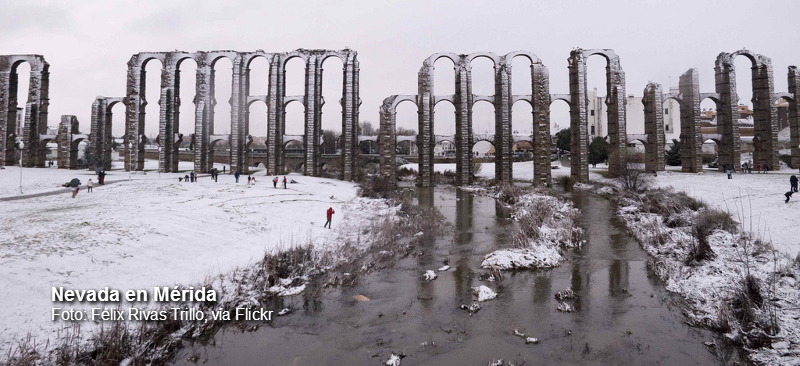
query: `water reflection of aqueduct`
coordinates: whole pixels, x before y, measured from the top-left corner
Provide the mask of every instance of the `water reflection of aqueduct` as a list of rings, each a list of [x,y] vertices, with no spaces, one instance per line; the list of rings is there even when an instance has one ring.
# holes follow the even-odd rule
[[[663,93],[659,84],[649,83],[644,90],[645,135],[627,134],[625,78],[618,56],[611,50],[573,50],[569,58],[569,94],[549,94],[548,69],[534,53],[520,51],[501,56],[490,53],[459,54],[438,52],[425,60],[419,73],[418,94],[386,97],[380,111],[381,123],[379,137],[358,136],[359,67],[354,50],[299,50],[283,53],[219,51],[188,53],[179,51],[135,54],[128,63],[126,97],[98,97],[93,104],[91,134],[79,134],[77,118],[63,115],[57,135],[47,135],[47,117],[49,102],[49,65],[41,55],[0,55],[0,120],[0,164],[14,165],[15,140],[22,142],[22,166],[45,166],[46,142],[58,142],[58,167],[74,169],[79,142],[89,140],[94,159],[110,169],[112,106],[121,103],[126,107],[125,144],[134,144],[125,157],[127,169],[143,170],[145,138],[145,65],[154,58],[162,63],[159,105],[159,171],[170,172],[178,169],[178,145],[185,137],[177,133],[181,101],[180,64],[190,58],[197,64],[196,75],[193,151],[195,170],[205,172],[212,167],[215,142],[228,141],[233,169],[247,170],[250,138],[248,106],[260,101],[267,105],[267,171],[271,174],[286,172],[285,143],[292,139],[303,142],[303,174],[321,175],[321,154],[322,64],[327,58],[338,57],[343,63],[342,112],[342,133],[337,141],[344,180],[355,180],[359,142],[378,139],[382,175],[394,179],[396,174],[396,150],[398,142],[415,142],[419,150],[420,173],[418,185],[433,186],[434,145],[442,139],[452,140],[456,148],[457,184],[469,184],[473,180],[472,147],[478,141],[489,141],[495,146],[495,172],[498,182],[512,182],[512,146],[519,141],[530,141],[534,151],[534,183],[550,185],[550,104],[560,99],[569,105],[572,136],[572,177],[580,183],[588,180],[588,139],[586,59],[597,54],[606,60],[608,135],[611,171],[623,160],[628,142],[639,141],[645,145],[647,171],[664,170],[664,143],[663,102],[670,97],[679,103],[681,115],[681,156],[683,172],[697,172],[702,169],[701,148],[704,141],[713,140],[718,144],[720,166],[740,167],[741,148],[733,58],[744,55],[752,64],[754,118],[753,163],[779,169],[776,102],[780,97],[788,101],[792,168],[800,167],[800,108],[795,97],[800,94],[800,74],[794,66],[788,68],[788,93],[775,93],[771,59],[746,50],[719,54],[715,64],[715,93],[700,93],[697,69],[690,69],[680,77],[678,92]],[[214,65],[223,57],[232,61],[231,134],[214,134]],[[472,60],[486,58],[494,63],[494,95],[474,95],[472,88]],[[433,77],[434,63],[441,58],[449,58],[455,65],[455,94],[435,95]],[[454,137],[433,135],[434,109],[438,102],[450,102],[455,108],[456,129]],[[414,103],[418,113],[418,136],[396,136],[396,108],[402,102]],[[286,96],[286,62],[297,57],[306,63],[304,95]],[[481,101],[493,104],[495,120],[494,134],[473,134],[472,106]],[[531,94],[512,94],[512,62],[515,57],[524,57],[531,63]],[[250,63],[261,56],[269,62],[268,95],[250,95]],[[533,114],[531,136],[512,135],[512,105],[519,101],[529,103]],[[16,130],[18,79],[18,65],[28,63],[31,68],[28,95],[21,131]],[[285,136],[286,106],[292,102],[302,103],[305,112],[303,136]],[[717,134],[702,134],[699,122],[701,100],[712,99],[717,105]]]

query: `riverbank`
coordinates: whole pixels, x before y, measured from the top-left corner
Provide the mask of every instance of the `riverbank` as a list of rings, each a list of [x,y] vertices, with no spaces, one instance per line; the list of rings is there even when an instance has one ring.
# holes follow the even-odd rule
[[[800,365],[800,334],[798,330],[800,326],[800,290],[796,280],[800,274],[800,267],[795,259],[776,249],[752,219],[754,213],[746,201],[739,199],[728,203],[733,215],[693,198],[686,194],[668,189],[652,189],[639,192],[626,191],[612,181],[610,185],[577,185],[578,189],[590,190],[616,201],[620,207],[616,214],[625,221],[629,231],[651,257],[647,265],[665,284],[667,290],[680,294],[686,301],[684,312],[692,324],[714,330],[744,347],[752,361],[762,364]]]
[[[214,325],[192,328],[191,322],[171,325],[167,333],[161,322],[120,327],[107,323],[50,321],[53,307],[66,307],[84,310],[91,307],[119,307],[119,303],[79,303],[57,304],[50,301],[52,286],[80,290],[111,288],[123,291],[176,285],[182,288],[206,286],[219,291],[218,304],[213,306],[193,305],[209,311],[214,307],[251,306],[262,296],[299,293],[306,278],[360,257],[374,245],[394,242],[377,233],[383,231],[405,235],[406,231],[390,230],[392,225],[408,223],[408,214],[402,217],[402,207],[389,201],[357,197],[358,188],[354,183],[300,176],[288,176],[298,182],[277,190],[265,181],[249,186],[243,178],[237,185],[232,176],[220,176],[218,183],[206,178],[193,183],[162,180],[137,180],[96,188],[94,193],[82,192],[75,199],[62,195],[6,202],[0,216],[0,225],[11,229],[0,233],[0,277],[7,279],[4,296],[0,301],[6,315],[0,321],[1,354],[17,362],[35,353],[41,362],[64,356],[63,345],[76,356],[89,351],[108,332],[129,333],[120,339],[132,339],[143,334],[167,338],[188,333],[206,334]],[[145,359],[169,353],[172,342],[166,342],[164,349],[157,350],[128,345],[123,355]],[[324,228],[325,212],[331,206],[335,211],[332,230]],[[265,283],[276,286],[265,292]],[[264,277],[265,270],[276,274]],[[136,304],[145,309],[149,304]]]

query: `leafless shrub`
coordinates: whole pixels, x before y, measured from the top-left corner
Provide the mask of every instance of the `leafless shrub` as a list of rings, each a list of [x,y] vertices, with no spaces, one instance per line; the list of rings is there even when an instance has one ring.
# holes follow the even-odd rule
[[[438,184],[456,184],[456,172],[450,170],[446,170],[443,172],[435,172],[433,175],[433,181]]]
[[[512,205],[518,202],[520,197],[525,193],[523,189],[513,184],[505,184],[498,187],[498,195],[497,199],[507,204]]]
[[[402,179],[403,178],[416,177],[419,173],[415,170],[410,168],[404,167],[402,167],[397,170],[397,176]]]
[[[644,171],[642,162],[635,156],[622,155],[615,169],[616,180],[625,191],[638,193],[643,191],[651,185],[652,181],[652,177]]]
[[[378,175],[366,175],[360,183],[358,192],[359,196],[371,198],[393,198],[397,192],[395,182],[392,182],[390,178]]]

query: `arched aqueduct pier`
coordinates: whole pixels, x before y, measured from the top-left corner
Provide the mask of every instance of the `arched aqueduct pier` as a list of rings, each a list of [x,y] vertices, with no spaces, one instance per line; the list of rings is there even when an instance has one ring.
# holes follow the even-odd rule
[[[629,142],[640,141],[645,145],[645,168],[648,172],[665,170],[664,100],[671,98],[679,103],[681,115],[681,150],[682,172],[702,172],[702,143],[713,139],[719,146],[719,166],[731,165],[740,170],[741,141],[737,111],[738,100],[733,59],[738,56],[746,56],[752,63],[754,118],[754,165],[766,166],[774,170],[779,168],[777,113],[775,103],[779,97],[789,101],[791,168],[800,168],[800,110],[796,98],[800,93],[800,74],[795,66],[788,69],[789,91],[775,94],[771,59],[747,50],[719,54],[715,66],[716,93],[700,93],[697,69],[691,69],[679,77],[679,93],[664,93],[660,84],[650,83],[645,87],[643,95],[645,134],[627,134],[625,75],[618,55],[610,49],[577,49],[572,51],[568,60],[569,95],[549,94],[548,68],[531,52],[520,51],[501,56],[490,53],[457,54],[451,53],[437,53],[424,60],[418,75],[418,95],[393,95],[386,98],[380,109],[381,121],[379,141],[381,160],[381,174],[394,182],[396,177],[396,148],[398,141],[409,138],[396,136],[396,108],[402,102],[414,103],[417,107],[419,135],[415,139],[420,151],[420,164],[417,184],[425,187],[433,185],[434,107],[439,101],[450,101],[456,108],[456,178],[459,185],[469,184],[473,181],[472,162],[472,146],[478,141],[472,131],[472,107],[478,101],[489,101],[495,107],[495,130],[492,141],[496,149],[495,180],[507,184],[513,180],[511,147],[515,141],[511,136],[511,107],[516,101],[524,100],[530,103],[533,111],[532,140],[534,155],[534,185],[551,185],[550,159],[550,104],[559,99],[570,105],[571,146],[571,176],[575,182],[587,182],[589,178],[588,150],[589,140],[587,108],[586,58],[597,55],[606,59],[607,112],[610,174],[614,175],[625,158]],[[495,95],[472,94],[471,61],[482,56],[494,62]],[[433,83],[433,63],[441,57],[448,57],[455,64],[455,95],[435,95]],[[512,77],[511,60],[521,55],[531,61],[531,94],[513,95],[510,88]],[[718,119],[718,134],[702,134],[699,122],[701,101],[708,98],[717,103]]]

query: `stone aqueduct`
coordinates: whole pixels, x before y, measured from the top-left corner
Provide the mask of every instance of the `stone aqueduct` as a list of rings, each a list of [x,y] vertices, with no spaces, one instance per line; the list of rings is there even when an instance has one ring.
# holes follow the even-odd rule
[[[594,55],[603,56],[607,62],[606,72],[609,167],[612,175],[624,160],[628,143],[639,141],[645,145],[645,168],[648,172],[665,170],[664,100],[671,98],[679,103],[681,115],[681,150],[682,172],[702,172],[702,144],[709,139],[715,141],[719,148],[720,170],[725,164],[740,169],[741,142],[737,112],[738,100],[733,59],[738,56],[746,56],[752,63],[754,118],[754,151],[753,164],[765,165],[774,170],[779,168],[777,111],[775,101],[782,97],[789,102],[791,168],[800,168],[800,105],[795,98],[800,95],[800,73],[795,66],[790,66],[788,73],[788,93],[775,93],[772,67],[770,58],[745,50],[719,54],[715,64],[715,93],[699,92],[698,70],[692,68],[679,77],[679,93],[663,93],[661,85],[651,82],[644,88],[645,135],[627,134],[625,75],[618,55],[610,49],[577,49],[572,51],[568,60],[570,94],[549,94],[548,70],[534,54],[529,52],[513,52],[501,57],[491,53],[462,54],[438,53],[426,59],[419,70],[418,95],[393,95],[386,98],[381,108],[381,124],[379,140],[381,159],[381,174],[395,181],[395,147],[401,137],[396,136],[396,107],[406,101],[416,104],[418,113],[420,162],[418,186],[433,186],[433,146],[437,138],[433,134],[433,108],[437,102],[447,100],[454,104],[456,111],[456,184],[469,184],[472,180],[472,147],[477,140],[472,132],[472,108],[476,101],[489,101],[495,107],[495,134],[491,136],[496,152],[495,177],[499,182],[508,183],[513,180],[511,146],[521,139],[511,137],[511,106],[522,99],[530,103],[533,111],[532,142],[534,153],[534,184],[549,185],[551,181],[549,154],[551,143],[549,114],[551,101],[562,100],[570,105],[571,148],[571,175],[575,182],[587,182],[589,178],[588,149],[589,141],[587,107],[586,59]],[[471,60],[485,56],[494,62],[495,92],[493,96],[472,95]],[[443,57],[451,59],[455,66],[455,95],[435,95],[432,74],[434,61]],[[531,61],[531,95],[512,95],[510,86],[512,78],[511,60],[522,55]],[[718,114],[718,134],[702,134],[699,122],[701,101],[708,98],[716,102]]]
[[[680,105],[682,170],[689,173],[702,171],[701,147],[704,141],[713,140],[719,145],[719,165],[741,166],[741,155],[734,58],[742,55],[752,62],[754,121],[754,163],[779,168],[776,99],[788,100],[792,168],[800,168],[800,106],[796,99],[800,92],[800,73],[794,65],[788,68],[788,92],[775,93],[771,59],[747,50],[718,54],[715,65],[715,93],[700,93],[697,68],[680,75],[678,93],[664,93],[660,84],[650,83],[644,88],[645,135],[626,134],[626,103],[625,76],[619,56],[609,49],[574,49],[568,60],[570,94],[550,94],[548,68],[531,52],[519,51],[500,56],[493,53],[456,54],[440,52],[425,59],[418,75],[418,94],[386,97],[380,109],[380,132],[377,138],[381,161],[380,174],[395,181],[396,147],[400,141],[413,140],[419,148],[419,186],[433,186],[434,145],[441,140],[452,139],[456,148],[456,184],[469,184],[473,181],[472,144],[483,139],[495,145],[495,172],[498,182],[512,182],[512,146],[519,141],[531,142],[534,152],[534,184],[549,185],[551,181],[550,160],[550,103],[559,100],[569,103],[572,144],[571,175],[576,182],[588,181],[588,141],[586,58],[596,55],[606,58],[609,164],[612,174],[626,153],[628,143],[639,140],[646,146],[646,171],[660,171],[665,169],[664,148],[663,101],[672,98]],[[162,65],[159,103],[159,171],[170,172],[178,170],[178,144],[188,138],[193,142],[195,171],[207,172],[212,166],[215,142],[225,141],[229,144],[231,168],[245,171],[249,152],[249,105],[260,100],[267,105],[267,170],[270,175],[284,172],[284,142],[290,139],[302,140],[305,151],[303,169],[305,175],[320,175],[321,165],[322,64],[328,57],[340,57],[343,67],[341,158],[344,180],[356,179],[358,143],[376,138],[358,135],[359,91],[359,63],[353,50],[299,50],[283,53],[220,51],[188,53],[179,51],[134,54],[128,63],[126,97],[97,97],[92,106],[91,134],[80,134],[75,116],[62,116],[57,135],[47,135],[47,114],[49,103],[49,65],[41,55],[0,55],[0,164],[13,166],[16,141],[22,141],[22,166],[44,167],[46,143],[58,143],[58,168],[76,168],[78,144],[88,139],[95,161],[110,170],[112,107],[119,102],[126,106],[125,146],[134,146],[125,157],[126,169],[142,170],[144,164],[145,87],[145,65],[156,58]],[[214,65],[222,57],[232,61],[231,134],[214,134]],[[181,100],[180,63],[190,58],[197,64],[196,75],[194,133],[189,137],[177,133]],[[472,91],[471,61],[485,57],[494,63],[494,95],[475,95]],[[455,66],[455,95],[434,94],[433,65],[440,58],[449,58]],[[443,100],[453,104],[456,112],[456,135],[451,137],[433,135],[434,107]],[[495,112],[495,134],[485,135],[472,134],[472,108],[479,100],[493,104]],[[396,107],[406,101],[417,107],[419,135],[412,137],[396,135]],[[295,57],[306,62],[304,95],[286,96],[285,64]],[[532,136],[512,136],[511,108],[519,100],[531,104],[533,116]],[[531,94],[513,95],[511,89],[513,58],[525,57],[531,62]],[[22,131],[16,133],[18,77],[17,68],[23,62],[30,64],[30,80]],[[250,63],[261,56],[269,62],[268,95],[250,95]],[[285,114],[287,104],[294,101],[304,104],[305,122],[304,136],[285,136]],[[708,97],[717,104],[718,134],[702,134],[699,122],[700,102]]]

